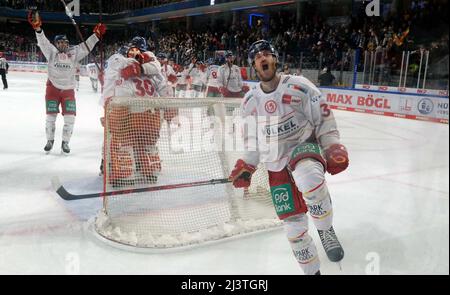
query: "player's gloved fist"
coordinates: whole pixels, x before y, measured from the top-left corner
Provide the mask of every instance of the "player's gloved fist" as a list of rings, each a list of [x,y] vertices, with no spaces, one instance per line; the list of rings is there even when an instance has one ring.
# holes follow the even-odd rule
[[[33,29],[38,30],[42,25],[42,21],[39,15],[38,11],[34,10],[30,10],[28,14],[28,22],[30,23],[33,28]]]
[[[151,62],[155,61],[155,57],[154,59],[153,55],[148,52],[143,52],[145,53],[139,53],[135,56],[136,60],[140,62],[142,64]]]
[[[93,32],[94,32],[99,39],[106,33],[106,29],[107,29],[105,24],[101,23],[98,23],[94,28]]]
[[[130,78],[140,76],[141,74],[141,66],[136,60],[135,62],[129,65],[123,69],[121,71],[121,76],[126,80]]]
[[[242,88],[242,91],[245,93],[249,91],[251,89],[246,85],[245,84]]]
[[[223,87],[220,87],[219,91],[220,91],[222,95],[227,97],[227,95],[228,97],[230,93],[227,88]]]
[[[171,75],[168,75],[167,80],[172,83],[175,84],[177,81],[177,76],[173,74],[169,74]]]
[[[256,168],[253,166],[246,163],[241,159],[239,159],[236,163],[234,168],[229,177],[229,180],[232,181],[234,187],[239,188],[245,188],[250,186],[251,182],[251,177],[254,172],[255,172]]]
[[[325,152],[325,156],[327,163],[327,170],[330,174],[334,175],[339,173],[343,171],[348,167],[349,163],[348,153],[345,147],[341,144],[332,144]]]

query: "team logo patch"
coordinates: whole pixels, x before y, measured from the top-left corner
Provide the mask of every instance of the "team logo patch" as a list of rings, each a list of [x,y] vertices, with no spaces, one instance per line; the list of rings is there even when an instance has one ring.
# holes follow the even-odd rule
[[[295,205],[294,203],[292,190],[290,185],[288,184],[282,184],[284,185],[275,186],[271,187],[271,191],[272,199],[277,215],[282,215],[293,212],[295,209]]]
[[[277,109],[277,105],[275,101],[274,100],[270,100],[265,103],[265,108],[266,112],[270,113],[274,113]]]
[[[434,109],[434,105],[432,101],[431,100],[427,98],[424,98],[420,100],[418,104],[418,109],[421,114],[426,115],[430,114],[433,110]]]
[[[295,103],[299,103],[301,102],[301,98],[299,97],[294,96],[286,94],[285,93],[282,97],[282,103],[285,104],[291,104],[292,102]]]

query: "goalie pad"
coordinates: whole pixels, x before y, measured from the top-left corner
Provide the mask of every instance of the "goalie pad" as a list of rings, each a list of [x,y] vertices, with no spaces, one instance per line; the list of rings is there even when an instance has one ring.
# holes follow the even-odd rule
[[[112,138],[110,144],[110,155],[109,179],[109,183],[113,184],[117,183],[117,180],[131,179],[133,176],[134,167],[135,165],[134,160],[133,147],[129,145],[122,144],[116,139]]]
[[[136,158],[136,166],[138,171],[145,176],[151,176],[161,171],[161,163],[158,150],[156,145],[159,137],[161,126],[161,117],[159,109],[157,109],[153,112],[149,110],[144,112],[131,114],[131,124],[133,132],[133,145]]]
[[[278,172],[269,171],[269,182],[271,191],[272,199],[275,209],[279,219],[283,220],[291,216],[307,212],[307,208],[301,193],[297,188],[287,168],[286,168]]]

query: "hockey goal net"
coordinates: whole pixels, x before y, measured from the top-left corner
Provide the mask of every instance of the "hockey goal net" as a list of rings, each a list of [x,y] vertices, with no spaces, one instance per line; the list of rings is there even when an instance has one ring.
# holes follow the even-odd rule
[[[159,98],[155,99],[147,99],[115,97],[107,105],[105,112],[104,165],[104,190],[109,191],[185,183],[227,178],[236,161],[241,156],[241,151],[236,151],[239,138],[233,120],[240,115],[240,100]],[[267,171],[262,167],[252,176],[252,185],[247,189],[235,189],[230,183],[162,190],[104,197],[103,208],[96,217],[94,227],[97,233],[108,240],[131,246],[146,248],[170,248],[196,245],[274,228],[280,225],[273,206],[269,188]]]

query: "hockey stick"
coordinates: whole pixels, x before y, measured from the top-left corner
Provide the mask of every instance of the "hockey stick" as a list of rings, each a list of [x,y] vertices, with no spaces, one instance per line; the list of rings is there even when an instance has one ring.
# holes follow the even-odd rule
[[[221,184],[224,184],[232,182],[228,178],[218,179],[213,179],[205,181],[201,181],[186,183],[172,184],[157,186],[141,188],[120,190],[115,191],[98,193],[82,194],[72,194],[66,190],[60,182],[58,177],[54,177],[51,181],[53,187],[58,195],[64,200],[69,201],[109,196],[121,195],[126,194],[136,193],[157,191],[184,188],[201,186]]]
[[[78,35],[78,36],[85,46],[89,53],[90,54],[92,54],[92,52],[90,49],[81,33],[81,32],[76,22],[73,17],[73,15],[69,8],[67,6],[64,0],[60,0],[62,3],[64,5],[66,14],[70,19],[75,28]],[[94,55],[94,62],[98,70],[101,71],[101,69],[97,63],[97,62]]]

